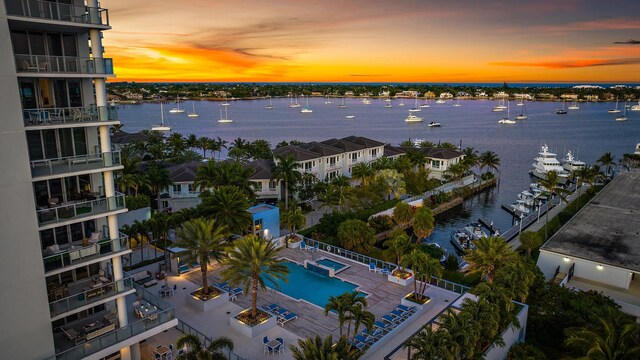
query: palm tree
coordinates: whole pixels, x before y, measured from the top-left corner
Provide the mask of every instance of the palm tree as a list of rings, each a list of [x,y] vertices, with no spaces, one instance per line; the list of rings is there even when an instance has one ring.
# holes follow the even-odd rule
[[[562,201],[566,202],[566,198],[562,195],[567,191],[559,187],[559,174],[555,171],[548,171],[545,178],[540,180],[539,184],[548,190],[545,192],[549,194],[549,198],[546,202],[545,227],[545,240],[549,239],[548,238],[549,207],[554,195],[558,195]]]
[[[397,158],[394,162],[394,169],[401,173],[406,175],[408,173],[412,171],[415,165],[412,161],[412,158],[411,158],[406,154]]]
[[[203,152],[203,156],[206,160],[206,151],[211,149],[210,144],[210,139],[206,137],[203,136],[198,139],[198,146]]]
[[[292,155],[288,157],[277,157],[275,166],[272,169],[272,175],[271,180],[277,179],[282,181],[284,186],[285,210],[288,209],[289,191],[292,188],[299,182],[302,176],[298,170],[301,166]]]
[[[384,184],[386,193],[389,196],[398,197],[405,192],[405,183],[402,175],[395,170],[389,169],[380,170],[377,176],[377,179],[381,179],[381,182]]]
[[[416,242],[418,243],[429,236],[432,232],[435,226],[435,221],[432,210],[428,206],[423,206],[416,211],[414,216],[413,223],[413,231],[416,238]]]
[[[480,170],[481,170],[486,167],[498,171],[498,167],[500,166],[500,160],[496,153],[492,151],[486,151],[481,154],[480,153],[479,160]]]
[[[187,348],[189,349],[185,354],[181,355],[176,359],[181,360],[224,360],[228,359],[221,350],[227,350],[227,352],[233,351],[234,347],[233,341],[227,337],[219,337],[212,340],[209,346],[205,348],[197,335],[185,333],[179,337],[176,343],[176,348]]]
[[[292,355],[295,360],[358,360],[364,355],[364,351],[351,346],[348,342],[346,337],[341,336],[335,345],[331,335],[327,336],[324,340],[318,334],[314,338],[302,339],[298,339],[298,345],[289,345]]]
[[[369,311],[365,310],[365,306],[364,306],[359,303],[357,303],[352,306],[351,311],[351,320],[354,325],[352,340],[359,332],[360,325],[364,325],[368,332],[373,329],[375,321],[375,315]],[[349,336],[349,329],[346,335]]]
[[[374,170],[377,171],[388,169],[392,169],[394,161],[390,158],[386,157],[381,157],[377,159],[371,164],[371,165]]]
[[[199,218],[186,222],[179,228],[176,235],[180,239],[175,245],[186,250],[181,255],[187,256],[187,263],[199,263],[202,276],[202,294],[207,295],[210,291],[207,281],[207,273],[209,264],[213,261],[221,262],[224,254],[224,249],[225,245],[224,241],[225,227],[217,225],[215,220]]]
[[[410,360],[430,360],[434,359],[451,360],[457,359],[455,357],[450,355],[447,350],[451,340],[448,332],[441,330],[433,331],[432,327],[429,326],[411,338],[405,344],[403,347],[413,349],[410,353]]]
[[[352,321],[356,320],[355,319],[355,312],[365,309],[368,305],[367,299],[358,291],[351,292],[346,292],[340,296],[344,299],[344,300],[348,306],[347,326],[347,330],[346,337],[349,338],[350,334]],[[361,313],[360,317],[364,316],[368,318],[368,315],[362,315]],[[370,324],[373,325],[373,322]],[[375,316],[374,319],[375,322]]]
[[[463,161],[462,161],[455,164],[449,166],[445,172],[445,174],[451,177],[452,179],[457,180],[461,179],[469,169],[467,164]]]
[[[374,175],[374,171],[372,167],[367,163],[362,162],[355,164],[352,168],[352,178],[359,180],[361,185],[365,188],[368,180]]]
[[[296,232],[296,230],[304,227],[306,223],[306,217],[302,211],[299,207],[295,207],[288,210],[282,213],[281,220],[282,225],[292,234]]]
[[[637,338],[640,333],[640,327],[635,321],[623,315],[617,310],[609,308],[608,313],[603,315],[596,315],[594,323],[581,328],[570,328],[565,331],[566,336],[565,345],[580,352],[585,355],[584,359],[620,360],[627,359],[640,358],[640,343]]]
[[[474,348],[481,351],[487,348],[492,342],[499,346],[505,346],[504,342],[500,334],[500,310],[498,305],[481,297],[476,300],[466,299],[462,305],[462,311],[469,320],[473,324],[475,341]]]
[[[480,164],[480,158],[477,151],[471,147],[468,147],[463,150],[463,152],[465,156],[463,160],[462,161],[464,162],[468,169],[470,169]]]
[[[397,264],[400,265],[401,261],[403,254],[409,253],[418,246],[416,245],[402,229],[398,231],[394,232],[388,240],[384,242],[384,246],[387,247],[385,254],[387,258],[393,261]],[[400,266],[400,271],[403,268]]]
[[[514,299],[521,302],[525,302],[527,300],[531,286],[535,283],[537,278],[534,271],[536,268],[535,264],[532,260],[517,255],[514,260],[500,267],[496,272],[494,280],[494,284],[503,287],[508,294],[509,300]],[[508,304],[509,308],[512,304]]]
[[[111,126],[110,129],[111,134],[114,134],[120,132],[124,125],[122,124],[115,124]]]
[[[326,305],[325,304],[324,313],[326,317],[331,311],[336,313],[338,317],[339,327],[339,334],[341,338],[343,335],[343,329],[344,325],[349,320],[349,310],[352,304],[348,303],[348,299],[342,296],[330,296]]]
[[[433,259],[426,253],[418,249],[414,249],[409,253],[404,255],[401,260],[402,265],[413,270],[414,276],[413,283],[414,281],[414,296],[417,301],[421,301],[425,297],[424,293],[433,276],[440,278],[442,275],[442,267],[437,259]],[[418,281],[422,282],[421,283],[418,289]]]
[[[196,134],[191,134],[187,136],[185,140],[185,144],[188,148],[192,149],[200,147],[199,146],[199,140]]]
[[[249,235],[236,242],[234,249],[229,250],[227,256],[223,261],[225,267],[222,271],[222,277],[227,281],[234,286],[243,286],[246,294],[251,287],[251,296],[252,296],[250,316],[255,319],[258,315],[257,302],[258,288],[265,290],[267,281],[277,286],[276,280],[287,281],[288,269],[285,264],[285,260],[279,258],[279,250],[274,242],[262,240],[254,235]]]
[[[160,194],[161,190],[169,187],[173,182],[170,177],[169,171],[166,168],[159,164],[154,162],[149,167],[146,172],[146,175],[149,181],[152,193],[156,195],[156,209],[159,204]]]
[[[393,218],[395,222],[403,228],[409,225],[413,221],[414,213],[414,209],[407,203],[401,200],[395,207],[393,213]]]
[[[474,352],[474,346],[476,338],[476,333],[474,328],[474,324],[470,321],[469,316],[461,312],[459,313],[454,312],[450,307],[441,317],[440,329],[447,334],[451,340],[447,344],[447,349],[448,357],[452,357],[456,359],[468,359],[472,357]]]
[[[609,176],[611,171],[611,165],[615,163],[615,157],[610,153],[612,152],[605,152],[597,161],[597,162],[606,168],[606,175]]]
[[[214,140],[212,140],[212,147],[214,154],[217,150],[218,154],[217,160],[221,159],[220,158],[222,149],[227,149],[228,147],[227,148],[228,141],[225,140],[218,137]]]
[[[176,157],[183,153],[186,149],[185,140],[182,135],[183,134],[177,133],[173,133],[168,137],[167,141],[167,145],[170,147],[171,151],[171,157]]]
[[[521,245],[526,251],[527,257],[530,257],[532,249],[537,248],[540,244],[542,240],[537,232],[527,231],[520,234],[519,238]]]
[[[249,204],[247,197],[238,187],[225,185],[218,188],[211,193],[205,193],[202,199],[202,203],[200,206],[203,215],[215,219],[217,223],[226,228],[228,232],[238,234],[244,232],[251,224],[252,218],[250,213],[248,212]]]
[[[349,250],[353,250],[357,252],[363,252],[371,248],[375,242],[375,235],[373,229],[370,228],[366,222],[358,219],[350,219],[341,223],[338,227],[337,232],[337,236],[340,241],[341,246]]]
[[[476,250],[468,250],[464,258],[469,264],[469,273],[480,273],[489,283],[493,283],[493,278],[497,268],[509,262],[513,261],[516,255],[507,243],[501,237],[484,237],[476,241]]]

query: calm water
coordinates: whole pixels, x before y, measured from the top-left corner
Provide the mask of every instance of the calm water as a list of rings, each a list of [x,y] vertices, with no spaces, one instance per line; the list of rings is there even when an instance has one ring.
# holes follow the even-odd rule
[[[623,154],[633,152],[636,143],[640,142],[640,112],[629,112],[627,122],[613,121],[617,114],[608,114],[607,110],[615,105],[608,103],[582,103],[579,110],[569,110],[569,115],[556,115],[555,110],[561,103],[539,102],[527,103],[528,120],[520,121],[514,125],[501,125],[496,122],[507,113],[490,112],[496,102],[488,100],[460,101],[461,107],[453,107],[453,101],[438,105],[433,101],[417,115],[425,118],[425,123],[405,124],[404,119],[415,102],[406,98],[404,107],[398,106],[399,100],[392,101],[394,108],[384,108],[385,101],[373,98],[371,105],[362,104],[359,99],[346,99],[347,108],[337,108],[340,99],[331,99],[332,104],[325,104],[324,98],[311,98],[308,103],[314,112],[310,114],[301,114],[298,109],[288,107],[289,99],[273,99],[274,110],[265,110],[266,101],[262,100],[232,102],[228,109],[228,118],[235,120],[230,124],[218,124],[220,103],[205,101],[194,102],[200,118],[190,120],[186,114],[164,114],[173,131],[187,135],[193,133],[199,136],[220,137],[229,141],[239,137],[250,140],[267,139],[273,146],[283,140],[319,141],[353,135],[363,136],[396,145],[407,138],[420,138],[433,142],[446,141],[473,147],[480,152],[491,150],[497,153],[501,160],[501,181],[499,187],[467,200],[463,206],[439,218],[432,239],[452,251],[449,239],[451,230],[482,217],[490,220],[504,232],[512,223],[511,215],[501,209],[499,205],[513,203],[518,193],[527,188],[531,181],[528,172],[541,144],[546,143],[562,159],[567,150],[572,150],[580,160],[591,164],[605,152],[610,151],[619,159]],[[125,131],[132,132],[147,129],[160,120],[160,106],[156,104],[144,104],[123,107],[119,112]],[[439,121],[443,127],[431,129],[427,125],[429,121]],[[520,109],[511,101],[511,117],[519,113]],[[190,112],[193,103],[188,102],[182,105]],[[355,115],[356,119],[345,119],[345,115]],[[174,105],[165,105],[165,112]],[[306,98],[299,103],[306,104]]]

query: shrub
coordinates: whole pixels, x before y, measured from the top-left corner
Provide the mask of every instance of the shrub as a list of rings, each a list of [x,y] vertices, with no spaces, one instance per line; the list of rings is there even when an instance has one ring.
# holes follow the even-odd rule
[[[394,225],[393,220],[390,215],[383,215],[379,216],[373,217],[369,219],[368,224],[376,233],[380,233],[392,229]]]
[[[149,196],[143,194],[140,194],[136,195],[125,196],[125,201],[127,208],[131,211],[146,207],[149,207],[151,202]]]

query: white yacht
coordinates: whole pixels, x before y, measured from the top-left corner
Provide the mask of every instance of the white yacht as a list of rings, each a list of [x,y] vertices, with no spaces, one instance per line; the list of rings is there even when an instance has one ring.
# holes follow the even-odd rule
[[[509,103],[507,103],[507,117],[504,117],[497,122],[500,124],[514,124],[517,122],[515,121],[510,119],[510,114]]]
[[[530,174],[538,178],[545,179],[547,172],[551,171],[555,171],[558,173],[559,183],[564,184],[567,182],[569,174],[561,165],[557,159],[555,153],[549,152],[549,147],[545,144],[543,144],[539,153],[537,157],[534,158],[535,162],[532,164],[532,168]]]
[[[630,107],[630,111],[640,111],[640,100],[637,102],[639,103]]]
[[[228,112],[227,107],[228,109],[228,104],[226,105],[221,104],[220,113],[220,118],[218,121],[218,123],[232,123],[233,121],[233,120],[228,118]],[[222,115],[222,107],[224,107],[224,118]]]
[[[406,117],[405,122],[422,122],[423,120],[423,118],[421,117],[419,117],[410,113],[408,113],[410,114]]]
[[[185,110],[180,108],[180,104],[179,99],[178,97],[176,100],[176,107],[173,108],[169,110],[169,113],[184,113],[185,111]]]
[[[535,204],[534,194],[529,191],[526,190],[518,194],[518,200],[522,201],[523,204],[528,207],[533,207]]]
[[[511,210],[518,215],[522,214],[524,215],[528,215],[530,211],[530,210],[525,204],[525,200],[520,199],[516,201],[516,203],[510,205]]]
[[[584,168],[587,167],[585,163],[579,160],[575,159],[575,158],[571,151],[568,151],[564,159],[562,167],[567,171],[571,173]]]
[[[345,118],[348,119],[354,119],[355,117],[355,115],[346,115]]]
[[[426,140],[418,138],[417,138],[413,141],[413,146],[417,148],[420,148],[422,143]]]
[[[170,126],[164,124],[164,116],[163,105],[164,104],[160,103],[161,115],[161,123],[159,124],[153,125],[151,129],[153,131],[160,131],[162,132],[171,131],[171,127],[168,127]]]
[[[309,107],[308,96],[306,99],[306,107],[303,108],[299,111],[302,113],[311,113],[314,111]]]
[[[390,103],[386,104],[383,106],[386,108],[391,108],[394,106]]]
[[[370,104],[371,104],[371,100],[367,98],[364,98],[362,101],[362,103],[367,105]]]
[[[438,99],[436,102],[436,104],[443,104],[447,102],[443,99]]]

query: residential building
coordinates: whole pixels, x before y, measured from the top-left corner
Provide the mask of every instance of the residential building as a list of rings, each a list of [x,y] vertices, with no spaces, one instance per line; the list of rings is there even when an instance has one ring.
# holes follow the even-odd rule
[[[254,184],[257,199],[261,201],[277,201],[281,196],[281,181],[272,178],[272,170],[275,165],[274,160],[258,159],[246,165],[253,170],[253,172],[248,179]]]
[[[5,0],[0,3],[0,42],[4,50],[0,56],[0,101],[3,111],[0,127],[0,161],[7,170],[0,175],[0,185],[5,197],[0,208],[0,238],[3,248],[0,264],[3,291],[0,297],[1,321],[5,326],[0,342],[4,359],[76,359],[81,358],[140,359],[138,342],[178,324],[170,308],[160,308],[156,318],[150,321],[135,319],[128,300],[144,294],[123,272],[122,256],[130,253],[127,238],[119,233],[117,215],[127,212],[123,194],[115,192],[113,172],[122,169],[119,152],[112,150],[109,126],[119,124],[117,110],[107,105],[105,79],[114,76],[112,60],[103,57],[102,31],[110,29],[108,11],[100,7],[97,0],[40,1],[36,0]]]
[[[638,193],[640,195],[640,172],[626,172],[618,175],[540,248],[540,254],[537,264],[547,279],[552,279],[560,285],[582,290],[594,290],[609,296],[621,306],[621,310],[636,317],[640,317],[640,239],[638,233],[640,225]]]
[[[442,99],[450,99],[454,97],[452,93],[448,92],[444,92],[439,95],[439,97]]]
[[[560,95],[560,98],[566,100],[576,100],[580,97],[578,96],[580,95],[576,94],[565,93]]]
[[[363,137],[355,136],[349,136],[342,139],[341,140],[347,141],[364,146],[363,158],[363,162],[371,163],[382,157],[384,154],[384,148],[385,144],[381,142]]]
[[[171,209],[171,211],[177,211],[186,208],[191,208],[200,204],[200,189],[194,185],[197,168],[204,163],[197,161],[192,161],[175,165],[167,168],[169,176],[173,183],[173,185],[161,190],[158,209]]]
[[[391,144],[386,144],[384,147],[384,156],[394,160],[405,154],[406,152],[403,148],[390,145]]]
[[[257,236],[268,240],[280,238],[280,224],[279,207],[267,204],[259,204],[248,209],[252,217],[252,223],[251,232]]]
[[[464,159],[464,153],[458,150],[446,148],[421,148],[420,151],[422,151],[426,157],[425,168],[430,171],[430,176],[439,180],[444,180],[446,177],[446,173],[451,166],[458,163]]]
[[[395,95],[396,98],[414,98],[418,96],[418,91],[409,90],[405,90],[397,93]]]

